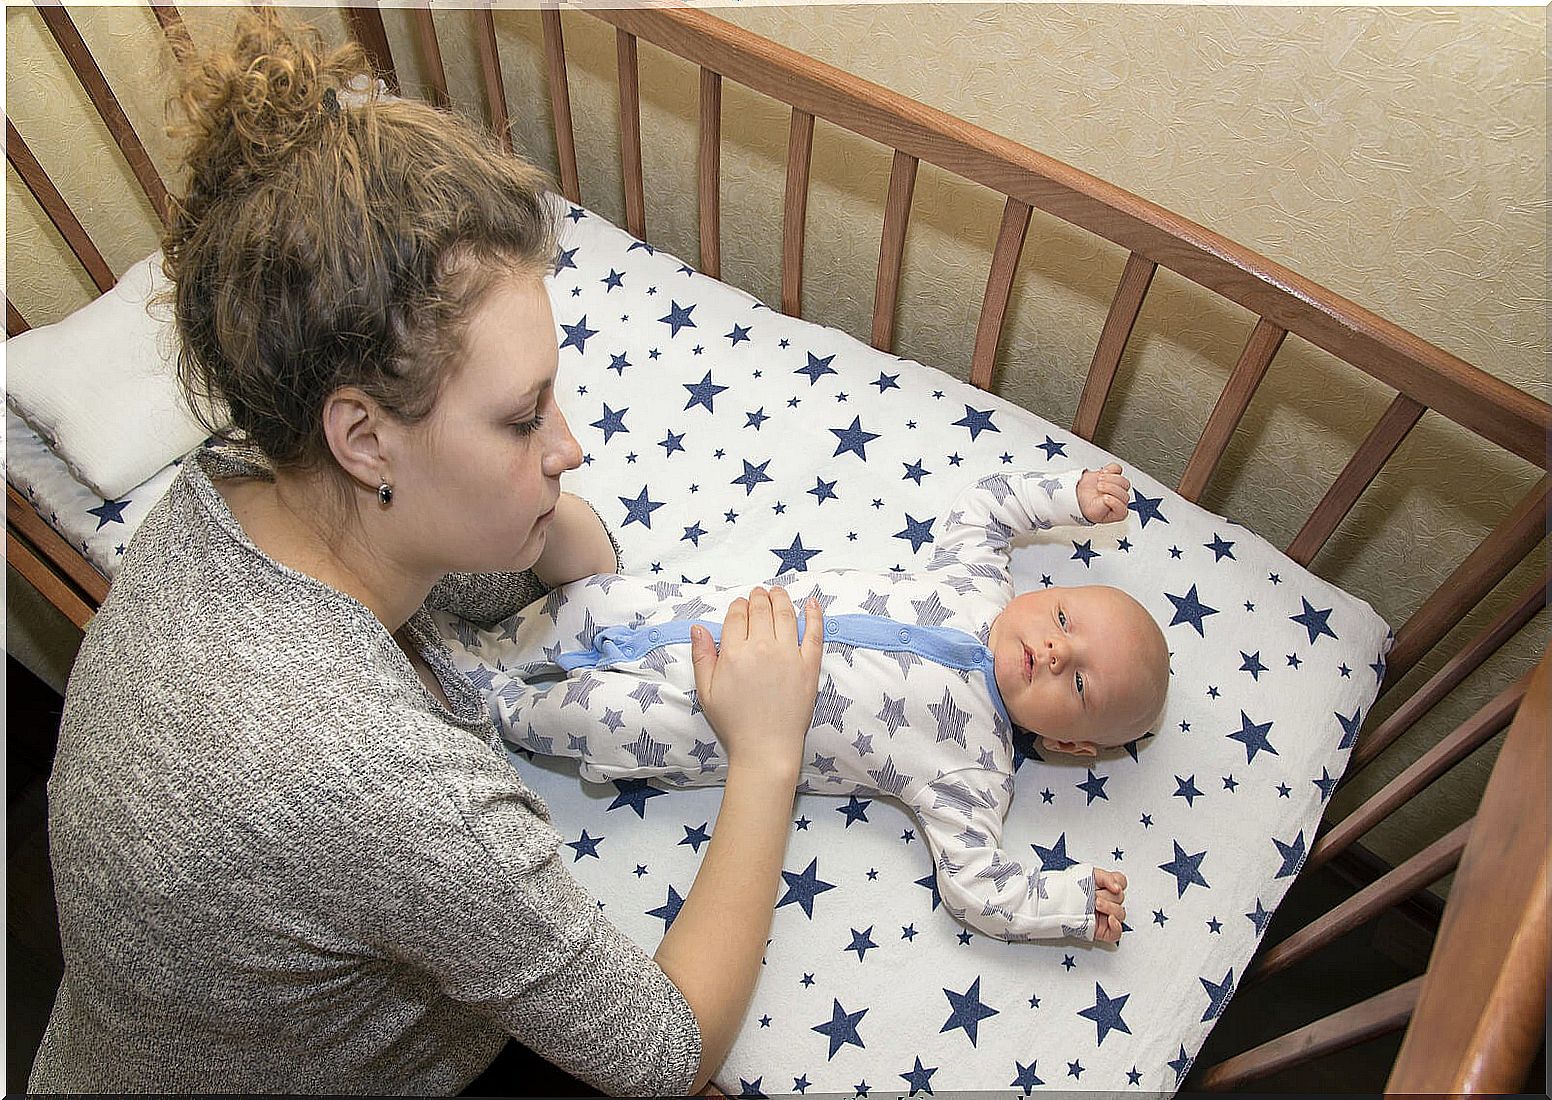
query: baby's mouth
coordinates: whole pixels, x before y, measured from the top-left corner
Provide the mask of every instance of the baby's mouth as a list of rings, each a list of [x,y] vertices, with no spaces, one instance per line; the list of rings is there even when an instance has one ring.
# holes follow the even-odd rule
[[[1023,651],[1024,663],[1024,670],[1026,682],[1031,682],[1033,673],[1034,661],[1033,656],[1027,645],[1020,645]]]

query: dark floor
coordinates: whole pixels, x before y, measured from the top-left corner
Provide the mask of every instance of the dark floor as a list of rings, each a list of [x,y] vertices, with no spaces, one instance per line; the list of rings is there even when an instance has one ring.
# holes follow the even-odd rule
[[[7,655],[7,1093],[25,1092],[28,1070],[45,1026],[62,967],[47,850],[45,784],[59,716],[60,699]],[[1334,1004],[1350,1004],[1423,972],[1430,934],[1421,926],[1397,915],[1358,929],[1266,985],[1239,993],[1200,1054],[1185,1087],[1193,1090],[1205,1069],[1218,1061],[1320,1017]],[[1380,1093],[1401,1040],[1398,1032],[1260,1080],[1252,1086],[1257,1092]],[[1264,942],[1274,943],[1353,892],[1351,884],[1325,868],[1301,877],[1274,917]],[[1529,1075],[1537,1092],[1545,1075],[1544,1053]]]

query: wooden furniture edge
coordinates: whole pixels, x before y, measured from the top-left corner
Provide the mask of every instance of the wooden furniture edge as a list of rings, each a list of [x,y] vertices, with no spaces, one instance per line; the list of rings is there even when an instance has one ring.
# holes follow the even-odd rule
[[[95,609],[106,597],[110,581],[45,520],[33,504],[7,482],[6,487],[6,524],[8,530],[14,530],[22,542],[42,556],[53,570]],[[71,611],[56,604],[59,609],[69,615]]]
[[[1176,272],[1300,336],[1474,432],[1545,470],[1549,463],[1545,441],[1552,428],[1552,405],[1432,344],[1413,333],[1252,250],[1130,192],[1030,148],[695,9],[653,3],[631,8],[604,8],[570,2],[567,7],[603,21],[760,92],[1052,214]]]
[[[1542,1042],[1548,975],[1548,888],[1552,849],[1549,845],[1547,792],[1549,727],[1552,723],[1552,649],[1550,645],[1537,666],[1490,776],[1471,837],[1455,877],[1417,1007],[1387,1085],[1387,1094],[1430,1092],[1515,1092]]]

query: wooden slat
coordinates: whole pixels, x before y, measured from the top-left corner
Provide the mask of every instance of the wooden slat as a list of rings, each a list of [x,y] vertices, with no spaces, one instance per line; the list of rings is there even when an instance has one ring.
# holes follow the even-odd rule
[[[1246,989],[1277,973],[1440,879],[1457,865],[1470,833],[1473,821],[1468,820],[1311,923],[1261,954],[1246,973],[1240,989]]]
[[[13,486],[6,484],[6,521],[30,546],[43,555],[52,566],[78,588],[91,607],[106,599],[109,581],[59,534]]]
[[[639,240],[645,240],[644,175],[643,171],[639,96],[639,63],[635,37],[624,30],[616,30],[622,168],[627,230]]]
[[[442,110],[451,110],[451,102],[432,13],[428,4],[416,3],[410,9],[413,30],[431,86],[431,98],[434,106]]]
[[[1548,729],[1552,727],[1552,650],[1550,646],[1532,675],[1530,687],[1498,757],[1482,799],[1475,826],[1454,881],[1413,1020],[1404,1039],[1387,1086],[1388,1095],[1428,1092],[1473,1095],[1514,1092],[1524,1087],[1527,1069],[1544,1039],[1548,965],[1549,822],[1547,792],[1549,773]]]
[[[391,52],[390,45],[380,12],[374,3],[367,6],[346,6],[345,12],[352,37],[362,46],[367,55],[376,75],[382,78],[393,95],[402,94]]]
[[[1405,1026],[1418,1000],[1423,979],[1417,978],[1220,1063],[1209,1070],[1201,1081],[1201,1088],[1214,1091],[1234,1089],[1248,1082],[1400,1029]]]
[[[1139,197],[1017,143],[692,8],[657,6],[588,8],[586,14],[631,32],[696,64],[735,74],[740,84],[1052,214],[1175,271],[1326,350],[1452,420],[1544,469],[1548,468],[1547,437],[1552,430],[1552,405],[1475,367],[1269,259]]]
[[[897,150],[893,157],[881,237],[880,259],[877,267],[871,346],[887,352],[892,351],[894,323],[901,265],[918,163],[918,159]]]
[[[1378,726],[1361,732],[1339,783],[1339,787],[1347,782],[1474,671],[1503,644],[1545,607],[1549,588],[1552,584],[1552,571],[1548,571],[1530,585],[1515,602],[1480,631],[1457,653]]]
[[[174,5],[164,4],[151,4],[150,7],[173,51],[175,58],[180,61],[184,60],[192,50],[194,45],[180,12]]]
[[[1092,441],[1127,343],[1158,265],[1136,253],[1130,253],[1106,318],[1074,419],[1072,432],[1081,438]]]
[[[513,147],[497,41],[489,0],[483,0],[474,12],[476,23],[476,43],[483,84],[486,93],[487,107],[493,130],[498,135],[503,151],[509,155],[513,153]]]
[[[1322,865],[1444,772],[1509,724],[1525,692],[1529,677],[1528,673],[1478,710],[1474,715],[1453,730],[1331,829],[1312,846],[1307,859],[1306,870]]]
[[[1286,334],[1285,330],[1263,317],[1258,322],[1246,344],[1225,388],[1207,422],[1176,491],[1187,500],[1197,501],[1228,446],[1234,432]]]
[[[721,75],[703,66],[700,73],[700,107],[698,173],[698,198],[701,271],[712,278],[720,278],[720,150],[721,128]]]
[[[981,309],[972,358],[970,381],[982,390],[990,390],[996,355],[1005,321],[1007,307],[1033,208],[1010,197],[1006,202]]]
[[[1452,573],[1402,626],[1386,659],[1386,674],[1380,690],[1382,695],[1398,682],[1443,636],[1455,627],[1543,538],[1547,529],[1549,503],[1552,499],[1552,482],[1544,476],[1510,513]]]
[[[6,316],[7,336],[14,336],[29,330],[30,326],[6,296]]]
[[[101,293],[115,285],[116,278],[83,227],[23,140],[8,116],[6,122],[7,135],[6,157]]]
[[[53,606],[60,611],[79,629],[84,631],[93,616],[93,612],[74,590],[66,584],[43,563],[33,551],[8,528],[6,532],[7,564],[12,566]]]
[[[168,192],[149,156],[74,24],[63,7],[52,4],[38,4],[38,11],[110,133],[163,225],[167,224],[170,216]]]
[[[1398,394],[1339,475],[1286,551],[1287,556],[1302,565],[1308,565],[1328,539],[1425,411],[1425,407],[1403,394]]]
[[[809,186],[814,119],[813,115],[794,108],[791,115],[788,156],[785,184],[782,263],[782,311],[790,316],[801,317],[801,305],[803,258],[806,229],[806,210]]]
[[[562,27],[559,9],[546,7],[541,12],[543,35],[561,182],[564,195],[574,203],[581,203]]]

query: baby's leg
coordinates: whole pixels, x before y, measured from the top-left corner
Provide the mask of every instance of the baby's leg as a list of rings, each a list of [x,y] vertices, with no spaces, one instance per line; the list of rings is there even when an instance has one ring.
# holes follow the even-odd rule
[[[669,682],[640,675],[641,670],[575,669],[565,680],[536,691],[516,692],[513,705],[500,704],[502,712],[497,719],[509,741],[537,752],[578,758],[584,777],[596,781],[630,778],[654,778],[675,786],[720,785],[726,774],[726,758],[708,722],[688,694]]]

